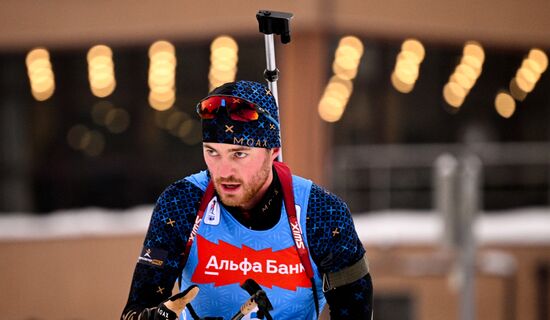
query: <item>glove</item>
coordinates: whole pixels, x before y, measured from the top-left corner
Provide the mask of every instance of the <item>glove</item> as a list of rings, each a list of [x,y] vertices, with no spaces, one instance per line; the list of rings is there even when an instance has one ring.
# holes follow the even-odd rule
[[[195,298],[199,291],[199,289],[196,285],[192,285],[182,292],[176,294],[172,296],[160,304],[156,307],[152,308],[147,308],[142,311],[137,320],[177,320],[187,305]]]

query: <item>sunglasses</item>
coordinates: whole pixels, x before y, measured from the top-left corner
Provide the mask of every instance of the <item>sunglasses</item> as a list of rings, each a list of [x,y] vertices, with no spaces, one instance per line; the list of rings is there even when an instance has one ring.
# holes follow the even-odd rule
[[[207,120],[214,119],[221,108],[225,108],[228,115],[231,120],[243,122],[249,122],[258,120],[261,112],[264,116],[279,128],[278,122],[271,116],[269,112],[253,103],[241,98],[231,96],[219,95],[208,97],[202,100],[197,104],[196,109],[197,112],[201,118]]]

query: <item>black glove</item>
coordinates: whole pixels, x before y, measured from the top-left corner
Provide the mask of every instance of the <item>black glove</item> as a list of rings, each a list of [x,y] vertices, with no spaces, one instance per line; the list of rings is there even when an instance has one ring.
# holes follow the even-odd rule
[[[138,319],[141,320],[177,320],[179,317],[176,313],[169,309],[163,304],[161,304],[157,307],[144,309],[140,315]]]
[[[144,309],[139,315],[138,320],[177,320],[185,308],[187,304],[191,302],[195,297],[198,293],[199,289],[196,285],[192,285],[182,292],[176,294],[172,296],[160,304],[156,307]]]

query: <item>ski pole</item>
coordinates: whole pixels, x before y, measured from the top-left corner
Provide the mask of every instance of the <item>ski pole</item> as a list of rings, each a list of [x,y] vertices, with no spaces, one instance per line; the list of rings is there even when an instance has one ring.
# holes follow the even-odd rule
[[[244,316],[248,314],[257,307],[258,307],[257,317],[262,320],[265,316],[267,320],[273,320],[269,312],[273,307],[266,293],[261,288],[257,282],[252,279],[247,279],[241,286],[241,288],[248,292],[251,297],[242,305],[240,309],[231,319],[236,320],[242,319]]]
[[[263,319],[265,315],[268,320],[272,319],[266,307],[270,303],[265,292],[262,290],[260,290],[254,294],[242,305],[240,309],[230,320],[239,320],[250,313],[255,309],[258,308],[258,318]]]
[[[279,72],[276,66],[274,40],[274,34],[280,35],[282,44],[290,43],[290,30],[289,23],[293,15],[292,13],[280,12],[265,10],[260,10],[256,15],[259,25],[259,31],[264,34],[266,57],[266,61],[267,67],[264,72],[264,78],[268,81],[268,86],[275,99],[277,106],[279,107],[277,83]],[[282,147],[278,157],[278,161],[282,161]],[[278,112],[278,117],[280,122],[280,113]]]

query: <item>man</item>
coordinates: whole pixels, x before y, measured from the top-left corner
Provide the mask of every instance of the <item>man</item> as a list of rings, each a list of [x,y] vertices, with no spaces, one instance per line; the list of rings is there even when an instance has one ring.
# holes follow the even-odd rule
[[[326,302],[329,306],[331,319],[372,319],[372,285],[364,249],[357,236],[349,210],[342,200],[308,180],[290,174],[288,167],[276,161],[280,148],[280,134],[277,108],[274,97],[264,85],[248,81],[240,81],[219,86],[197,105],[197,112],[202,119],[203,153],[208,170],[187,177],[169,186],[158,199],[134,274],[128,301],[121,319],[176,319],[184,307],[183,318],[218,317],[229,320],[250,297],[251,293],[240,288],[250,278],[260,286],[268,301],[262,309],[259,302],[254,312],[245,315],[247,319],[263,318],[261,313],[266,313],[274,319],[316,319]],[[183,292],[169,299],[173,285],[178,278]],[[178,308],[173,306],[173,301],[180,301]]]

